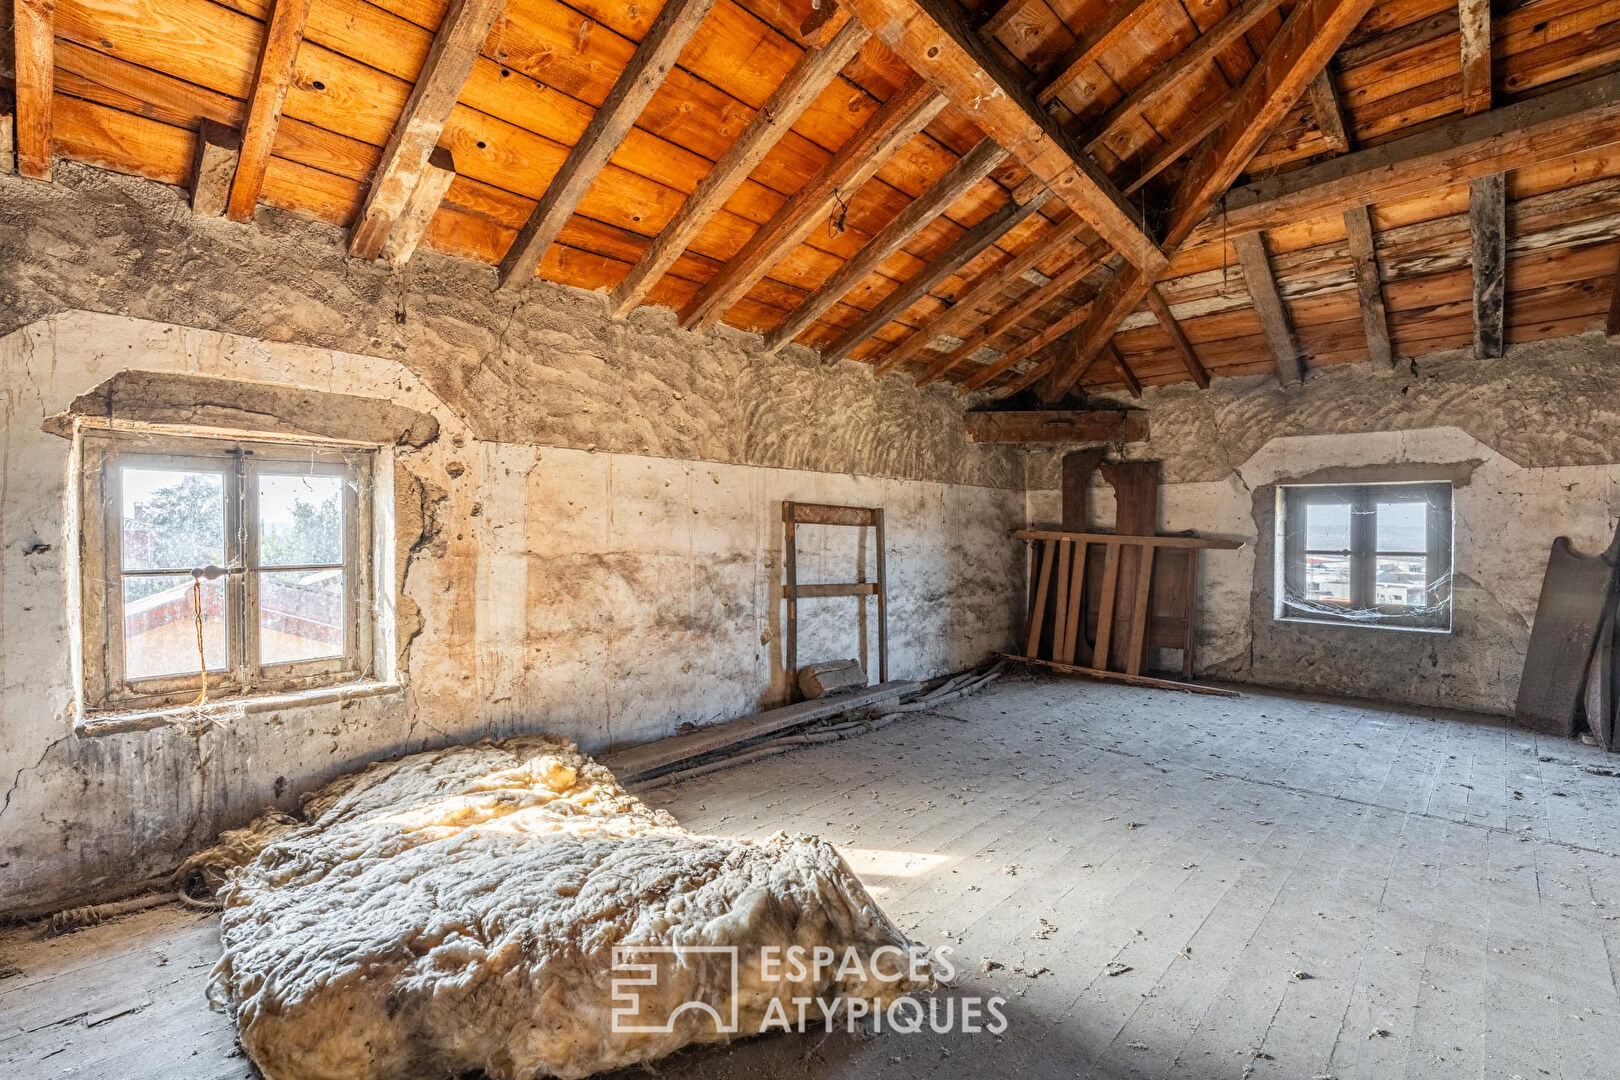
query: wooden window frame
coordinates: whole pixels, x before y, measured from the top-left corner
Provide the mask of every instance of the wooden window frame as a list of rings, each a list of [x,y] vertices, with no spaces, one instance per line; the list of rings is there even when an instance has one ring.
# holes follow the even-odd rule
[[[154,708],[188,704],[199,696],[203,676],[192,674],[131,680],[125,674],[120,468],[136,464],[220,473],[225,481],[227,668],[206,673],[209,700],[318,689],[371,678],[374,671],[374,450],[341,446],[97,429],[83,432],[79,455],[80,598],[83,665],[81,694],[84,711]],[[308,566],[260,566],[257,479],[261,475],[336,475],[345,478],[343,562]],[[338,656],[266,664],[260,655],[258,597],[260,574],[341,567],[344,572],[344,649]],[[189,579],[188,570],[151,572]]]
[[[1356,484],[1278,485],[1278,554],[1277,593],[1274,611],[1275,620],[1444,633],[1452,631],[1451,576],[1453,568],[1453,490],[1450,482],[1389,482]],[[1419,552],[1380,551],[1377,547],[1376,506],[1379,502],[1421,502],[1427,506],[1425,537],[1425,585],[1432,593],[1438,589],[1442,601],[1415,611],[1403,605],[1376,604],[1376,569],[1378,557],[1417,556]],[[1311,554],[1345,556],[1350,560],[1350,600],[1343,613],[1291,604],[1289,596],[1305,596],[1306,556]],[[1307,549],[1305,545],[1304,510],[1311,505],[1348,505],[1350,512],[1350,547],[1341,550]]]

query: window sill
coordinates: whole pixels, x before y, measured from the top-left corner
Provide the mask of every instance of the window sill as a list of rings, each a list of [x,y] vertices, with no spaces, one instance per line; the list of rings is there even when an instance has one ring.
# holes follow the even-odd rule
[[[1444,635],[1452,633],[1451,627],[1437,627],[1402,625],[1397,623],[1377,622],[1342,619],[1319,619],[1289,616],[1274,616],[1273,621],[1279,623],[1340,627],[1340,628],[1396,631],[1400,632]]]
[[[221,722],[233,717],[402,693],[403,689],[399,683],[388,681],[363,681],[307,690],[224,699],[210,703],[201,714],[202,719],[218,718]],[[151,710],[79,714],[74,725],[75,733],[82,738],[152,730],[165,727],[182,727],[195,723],[200,714],[190,706],[177,706]]]

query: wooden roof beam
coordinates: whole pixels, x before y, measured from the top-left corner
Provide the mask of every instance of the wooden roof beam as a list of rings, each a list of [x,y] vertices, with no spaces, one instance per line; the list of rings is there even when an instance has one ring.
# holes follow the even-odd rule
[[[1385,300],[1383,296],[1370,211],[1364,205],[1345,210],[1343,215],[1349,251],[1353,264],[1360,311],[1367,343],[1369,359],[1375,363],[1390,364],[1395,362]]]
[[[1036,213],[1052,194],[1042,189],[1030,200],[1020,205],[1015,198],[1003,204],[1000,208],[964,234],[914,276],[906,281],[881,303],[866,313],[829,347],[822,350],[822,361],[829,364],[844,359],[856,347],[901,315],[937,284],[979,255],[1001,237]]]
[[[436,147],[431,154],[403,209],[399,214],[387,236],[380,254],[383,259],[393,266],[404,266],[414,253],[456,175],[452,154],[446,147]]]
[[[1190,243],[1221,242],[1224,237],[1337,215],[1349,207],[1387,201],[1620,143],[1620,74],[1610,74],[1405,137],[1232,189],[1223,202],[1223,214],[1202,224]]]
[[[54,155],[53,143],[54,47],[55,0],[14,0],[14,49],[16,100],[15,126],[17,172],[23,176],[49,182]]]
[[[704,328],[716,322],[762,278],[834,212],[840,199],[847,203],[867,180],[941,112],[948,102],[927,81],[913,74],[863,125],[814,176],[801,187],[688,302],[679,315],[683,328]]]
[[[493,23],[505,6],[505,0],[451,0],[422,68],[374,171],[365,201],[350,234],[349,255],[369,261],[378,257],[393,227],[406,210],[414,189],[423,177],[444,128]]]
[[[1156,317],[1192,381],[1199,387],[1206,389],[1210,386],[1210,375],[1198,358],[1188,338],[1157,287],[1153,286],[1146,292],[1145,299],[1150,309]]]
[[[1620,259],[1617,259],[1617,267],[1611,286],[1611,294],[1610,305],[1606,322],[1606,336],[1610,344],[1620,344]]]
[[[1164,248],[1172,253],[1182,246],[1237,177],[1369,9],[1374,0],[1300,0],[1240,86],[1240,96],[1227,119],[1194,154],[1171,201]],[[1051,385],[1042,390],[1053,401],[1065,394],[1113,335],[1119,324],[1146,296],[1158,272],[1140,273],[1126,266],[1095,306],[1072,355],[1060,361]]]
[[[982,180],[1005,159],[1005,153],[992,139],[984,139],[958,161],[930,187],[873,236],[861,250],[837,269],[796,307],[787,313],[765,338],[764,347],[767,352],[775,351],[793,340],[815,320],[896,252],[920,230],[948,209],[954,202]]]
[[[1351,141],[1334,81],[1331,64],[1322,70],[1310,84],[1309,91],[1313,113],[1318,128],[1329,148],[1336,153],[1348,152],[1351,148]]]
[[[221,216],[225,212],[237,168],[241,147],[241,131],[209,119],[203,119],[199,124],[191,187],[193,212],[200,216]]]
[[[697,236],[705,224],[743,182],[870,37],[867,29],[850,18],[825,46],[807,49],[732,145],[725,151],[613,293],[610,306],[614,316],[624,316],[641,302]]]
[[[15,130],[15,98],[10,90],[0,89],[0,176],[13,174],[16,170],[16,161],[14,136]]]
[[[1135,28],[1144,16],[1157,4],[1158,0],[1126,0],[1111,6],[1102,20],[1087,31],[1056,66],[1058,73],[1038,92],[1037,99],[1042,106],[1049,105],[1080,77],[1086,67],[1094,62]]]
[[[674,68],[680,54],[710,10],[715,0],[667,0],[591,120],[504,256],[499,269],[499,288],[508,290],[526,285],[534,278],[545,255],[597,177],[625,139],[646,106]]]
[[[1149,415],[1144,409],[1104,409],[1005,411],[969,411],[963,417],[969,441],[979,443],[1082,443],[1143,441],[1148,437]]]
[[[254,79],[242,139],[242,146],[225,213],[232,220],[242,222],[251,220],[261,192],[286,96],[290,88],[299,49],[303,40],[311,0],[274,0]]]
[[[1304,379],[1302,359],[1289,317],[1280,295],[1261,234],[1250,233],[1234,238],[1233,243],[1256,315],[1272,352],[1280,383],[1285,386],[1296,384]]]
[[[1133,398],[1142,398],[1143,384],[1125,360],[1115,341],[1110,341],[1103,352],[1119,371],[1122,378],[1129,392]]]
[[[1141,217],[1074,138],[1045,110],[1026,87],[1006,71],[967,21],[956,0],[846,0],[857,18],[874,31],[907,65],[933,82],[967,118],[1000,144],[1130,261],[1157,273],[1167,262],[1164,252],[1144,228]]]
[[[1492,25],[1490,0],[1459,0],[1458,9],[1461,52],[1461,88],[1464,115],[1475,115],[1490,109],[1492,102]]]
[[[1468,210],[1473,278],[1474,352],[1476,359],[1493,359],[1502,356],[1505,346],[1505,284],[1507,244],[1505,187],[1505,174],[1497,173],[1470,181]]]

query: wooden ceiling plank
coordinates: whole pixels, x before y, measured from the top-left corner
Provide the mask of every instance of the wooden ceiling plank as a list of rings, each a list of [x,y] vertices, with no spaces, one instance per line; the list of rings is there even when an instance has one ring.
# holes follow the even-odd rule
[[[451,0],[419,75],[386,144],[358,218],[350,233],[349,255],[369,261],[378,257],[391,230],[405,211],[437,145],[493,23],[505,6],[505,0]]]
[[[456,175],[451,151],[443,147],[436,147],[425,164],[405,206],[387,235],[380,254],[383,259],[393,266],[403,266],[410,260]]]
[[[291,84],[298,52],[302,42],[311,0],[274,0],[254,78],[247,118],[243,131],[242,146],[226,212],[230,219],[241,222],[250,221],[262,190],[284,102]]]
[[[1370,211],[1364,205],[1345,210],[1343,215],[1349,252],[1353,263],[1359,306],[1367,343],[1368,358],[1375,363],[1388,365],[1395,362],[1379,270]]]
[[[940,282],[976,257],[1001,237],[1040,210],[1052,193],[1043,190],[1023,205],[1011,200],[960,237],[942,253],[849,328],[833,345],[822,350],[823,362],[829,364],[842,360],[855,348],[902,314]]]
[[[1049,235],[1038,238],[1026,246],[1024,251],[986,273],[956,302],[910,334],[876,364],[875,374],[884,375],[911,359],[939,337],[965,327],[976,315],[980,307],[992,301],[1011,283],[1021,278],[1038,264],[1089,227],[1078,215],[1071,215],[1068,222]]]
[[[1025,10],[1031,4],[1041,0],[1002,0],[998,5],[993,1],[985,6],[993,9],[981,18],[976,18],[979,33],[987,38],[995,37]],[[980,13],[984,12],[986,8],[981,8]]]
[[[989,320],[956,348],[934,362],[918,378],[917,383],[920,387],[942,376],[986,345],[1043,307],[1061,297],[1111,256],[1112,252],[1106,245],[1100,244],[1086,250],[1064,270]],[[1011,366],[1012,360],[999,370]]]
[[[1144,16],[1157,4],[1158,0],[1126,0],[1111,6],[1102,20],[1090,28],[1056,66],[1057,72],[1038,93],[1037,100],[1043,106],[1049,105],[1080,77],[1086,67],[1094,62],[1135,28]]]
[[[855,19],[849,19],[825,47],[807,49],[752,120],[699,184],[612,295],[610,306],[615,316],[624,316],[642,301],[710,219],[842,69],[853,58],[870,35]]]
[[[54,38],[55,0],[14,0],[13,14],[14,48],[16,169],[20,175],[49,182],[53,162]]]
[[[1110,360],[1118,369],[1132,397],[1138,399],[1142,398],[1143,386],[1137,375],[1125,360],[1115,341],[1110,341],[1104,351]]]
[[[1225,123],[1210,136],[1192,158],[1172,198],[1165,235],[1165,251],[1178,251],[1231,185],[1372,5],[1374,0],[1300,0],[1240,86],[1239,99]],[[1095,306],[1073,354],[1061,359],[1051,386],[1042,390],[1059,398],[1073,386],[1080,373],[1112,337],[1119,324],[1145,297],[1158,272],[1132,273],[1127,266]]]
[[[1004,160],[1007,154],[991,139],[986,138],[976,145],[931,186],[879,231],[858,253],[843,264],[766,335],[764,347],[767,352],[775,351],[796,338],[822,314],[897,251],[919,231],[935,219]]]
[[[1240,6],[1232,9],[1208,31],[1163,65],[1109,109],[1094,126],[1086,140],[1088,149],[1095,151],[1112,132],[1149,107],[1190,73],[1215,60],[1220,53],[1235,42],[1279,5],[1280,0],[1247,0]]]
[[[1205,390],[1210,386],[1210,378],[1208,372],[1197,356],[1181,325],[1172,312],[1156,285],[1147,291],[1145,299],[1171,344],[1187,373],[1196,385]]]
[[[1233,244],[1255,312],[1272,353],[1280,384],[1287,387],[1303,380],[1302,358],[1289,316],[1281,298],[1261,234],[1251,233],[1234,238]]]
[[[593,182],[633,128],[638,118],[675,66],[682,51],[711,9],[715,0],[668,0],[583,132],[500,264],[499,287],[504,290],[525,285],[535,277],[538,267]]]
[[[1506,225],[1505,176],[1501,172],[1470,181],[1469,208],[1469,225],[1472,248],[1473,308],[1475,321],[1474,350],[1476,359],[1492,359],[1501,357],[1505,348],[1506,254],[1507,234]]]
[[[1464,115],[1475,115],[1490,109],[1492,102],[1492,25],[1490,0],[1459,0],[1458,8],[1461,52],[1461,88]]]
[[[1226,197],[1222,214],[1201,225],[1192,243],[1218,242],[1240,232],[1265,230],[1339,214],[1350,206],[1392,201],[1499,172],[1510,171],[1620,144],[1620,74],[1611,74],[1375,146],[1233,189]]]
[[[1047,112],[1023,84],[1008,73],[967,22],[957,0],[847,0],[853,12],[912,69],[930,79],[968,119],[1003,146],[1130,261],[1158,271],[1167,261],[1162,250],[1143,228],[1140,215],[1057,119]]]
[[[197,149],[191,184],[193,210],[197,215],[218,217],[225,213],[241,150],[241,134],[239,130],[205,118],[199,123]]]
[[[841,201],[847,205],[867,180],[916,135],[945,107],[948,101],[920,76],[912,75],[810,180],[803,185],[692,298],[680,314],[681,326],[691,329],[712,326],[774,266],[834,212]]]

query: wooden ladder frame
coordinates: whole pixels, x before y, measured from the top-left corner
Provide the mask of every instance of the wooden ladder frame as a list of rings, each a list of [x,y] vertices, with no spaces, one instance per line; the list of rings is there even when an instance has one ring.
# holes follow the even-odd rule
[[[877,508],[783,501],[785,582],[782,592],[787,604],[784,645],[784,661],[790,684],[790,698],[797,690],[798,601],[802,598],[853,596],[857,597],[876,596],[878,631],[879,683],[887,682],[887,608],[884,510]],[[799,585],[797,574],[796,525],[874,527],[876,540],[876,580],[833,584]]]

